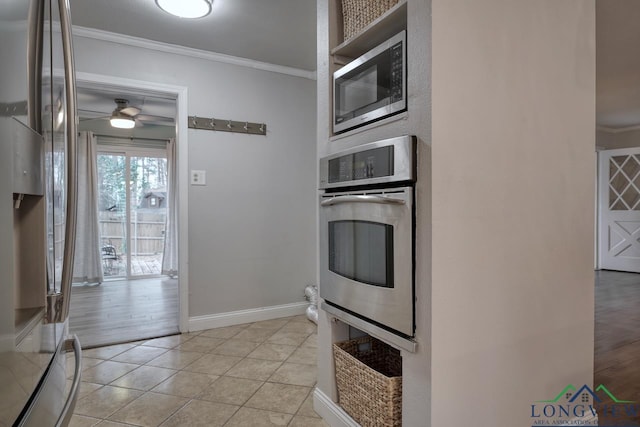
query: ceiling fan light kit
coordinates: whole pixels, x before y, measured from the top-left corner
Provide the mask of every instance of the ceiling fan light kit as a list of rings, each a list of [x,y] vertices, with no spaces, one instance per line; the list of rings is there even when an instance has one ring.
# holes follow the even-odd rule
[[[178,17],[191,19],[200,18],[208,15],[211,13],[213,0],[155,0],[157,6],[166,12]]]
[[[128,100],[123,98],[116,98],[114,100],[116,104],[116,109],[112,113],[110,119],[110,123],[112,127],[123,129],[130,129],[134,128],[136,124],[133,116],[137,115],[140,111],[140,109],[133,107],[128,107]]]
[[[112,127],[123,129],[131,129],[135,127],[135,120],[131,117],[125,115],[119,112],[114,112],[110,119],[110,123]]]

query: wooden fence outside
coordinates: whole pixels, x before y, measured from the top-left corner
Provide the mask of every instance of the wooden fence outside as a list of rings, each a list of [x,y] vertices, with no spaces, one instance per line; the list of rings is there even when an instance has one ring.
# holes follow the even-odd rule
[[[130,252],[132,256],[150,255],[161,254],[164,249],[164,236],[166,220],[166,209],[144,209],[131,212],[131,245]],[[126,216],[124,212],[116,212],[102,211],[99,215],[100,233],[103,245],[114,245],[119,256],[127,252],[126,235]]]

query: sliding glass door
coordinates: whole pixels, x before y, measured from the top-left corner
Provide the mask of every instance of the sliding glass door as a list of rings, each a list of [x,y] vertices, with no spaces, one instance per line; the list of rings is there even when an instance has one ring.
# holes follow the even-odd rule
[[[118,278],[126,278],[128,274],[129,257],[127,250],[128,246],[127,201],[126,183],[127,179],[127,158],[124,154],[110,153],[99,153],[97,161],[98,177],[98,213],[103,270],[105,278],[109,277]]]
[[[165,158],[146,156],[129,157],[130,166],[129,191],[130,208],[129,212],[130,248],[131,266],[129,274],[133,276],[161,275],[167,208],[167,162]]]
[[[146,153],[134,150],[126,151],[120,153],[103,151],[98,154],[99,202],[99,215],[104,276],[114,278],[127,278],[157,276],[161,274],[167,210],[167,166],[166,153],[158,150]]]

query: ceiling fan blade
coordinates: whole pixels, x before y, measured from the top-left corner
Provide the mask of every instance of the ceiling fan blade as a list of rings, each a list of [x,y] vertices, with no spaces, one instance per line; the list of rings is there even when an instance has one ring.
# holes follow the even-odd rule
[[[126,115],[131,116],[135,116],[139,114],[141,110],[139,108],[130,106],[131,107],[126,107],[120,110],[120,112]]]
[[[169,117],[160,116],[144,114],[141,114],[136,117],[137,119],[152,123],[162,123],[168,125],[173,125],[175,122],[173,118]]]
[[[88,119],[97,118],[110,117],[111,113],[110,112],[91,110],[86,109],[78,108],[78,114],[81,119]]]
[[[102,120],[110,119],[110,116],[102,116],[98,117],[80,117],[79,120],[81,122],[85,121]]]
[[[145,126],[143,122],[137,118],[133,119],[135,120],[135,127],[141,127]]]

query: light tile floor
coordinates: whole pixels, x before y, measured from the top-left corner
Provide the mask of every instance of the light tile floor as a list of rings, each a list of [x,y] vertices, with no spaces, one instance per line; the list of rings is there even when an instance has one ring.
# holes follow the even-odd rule
[[[91,349],[83,351],[83,369],[80,393],[70,427],[96,426],[103,427],[126,426],[203,426],[214,427],[277,426],[306,427],[327,426],[314,411],[312,405],[312,391],[316,381],[316,326],[302,315],[236,326],[226,327],[132,343]],[[75,362],[70,358],[68,362],[70,367]]]

